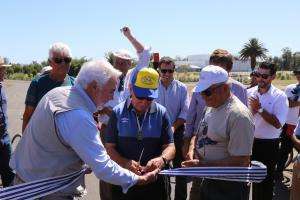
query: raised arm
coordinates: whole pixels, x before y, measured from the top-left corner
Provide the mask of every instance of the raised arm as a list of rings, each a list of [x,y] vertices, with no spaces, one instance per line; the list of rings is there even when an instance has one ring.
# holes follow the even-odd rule
[[[125,26],[121,29],[121,30],[124,35],[130,42],[134,47],[136,50],[138,54],[143,52],[144,48],[144,46],[133,36],[129,27]]]

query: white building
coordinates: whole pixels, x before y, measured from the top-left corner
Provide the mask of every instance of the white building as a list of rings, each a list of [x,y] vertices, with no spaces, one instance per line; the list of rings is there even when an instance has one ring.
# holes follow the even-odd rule
[[[205,66],[209,65],[209,61],[210,55],[208,54],[201,54],[197,55],[191,55],[187,56],[187,60],[185,61],[175,61],[175,65],[177,66],[181,66],[183,65],[187,66],[188,65],[197,66],[201,68],[205,67]],[[251,69],[250,60],[244,61],[234,59],[233,63],[233,67],[232,72],[246,72],[251,71]]]

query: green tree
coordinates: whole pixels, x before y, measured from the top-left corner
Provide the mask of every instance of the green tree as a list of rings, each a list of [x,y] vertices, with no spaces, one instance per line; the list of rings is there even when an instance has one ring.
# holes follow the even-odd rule
[[[85,57],[80,57],[82,58],[72,58],[71,66],[68,74],[72,76],[76,77],[79,72],[81,67],[84,63],[88,61],[89,60]]]
[[[288,47],[286,47],[281,50],[282,52],[282,68],[286,70],[291,69],[292,67],[293,61],[292,50]]]
[[[239,52],[241,61],[242,60],[247,60],[250,58],[252,72],[255,69],[256,63],[257,58],[264,59],[268,58],[267,57],[266,54],[268,51],[261,42],[259,42],[257,38],[252,38],[250,39],[249,39],[248,43],[245,43],[242,50]]]

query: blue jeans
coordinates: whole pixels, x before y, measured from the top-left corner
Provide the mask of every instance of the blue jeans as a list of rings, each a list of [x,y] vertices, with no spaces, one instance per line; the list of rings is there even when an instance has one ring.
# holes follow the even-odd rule
[[[5,187],[9,186],[12,182],[14,178],[14,174],[15,175],[13,171],[9,166],[9,162],[11,157],[12,151],[10,139],[8,134],[5,134],[1,137],[0,142],[0,173],[2,181],[3,187]]]

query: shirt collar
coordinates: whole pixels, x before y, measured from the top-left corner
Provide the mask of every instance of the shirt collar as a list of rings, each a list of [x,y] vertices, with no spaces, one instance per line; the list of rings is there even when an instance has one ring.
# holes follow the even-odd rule
[[[165,89],[172,88],[175,83],[175,79],[173,79],[168,87],[168,88]],[[164,88],[165,88],[161,81],[162,80],[159,80],[160,86]]]
[[[149,113],[155,113],[157,111],[157,107],[154,100],[153,100],[151,104]],[[128,98],[125,103],[127,107],[128,111],[129,110],[135,109],[134,108],[131,102],[131,98]]]
[[[97,109],[96,105],[95,104],[85,91],[80,85],[77,85],[73,86],[73,89],[77,91],[84,100],[86,103],[88,110],[92,113],[94,113]]]

